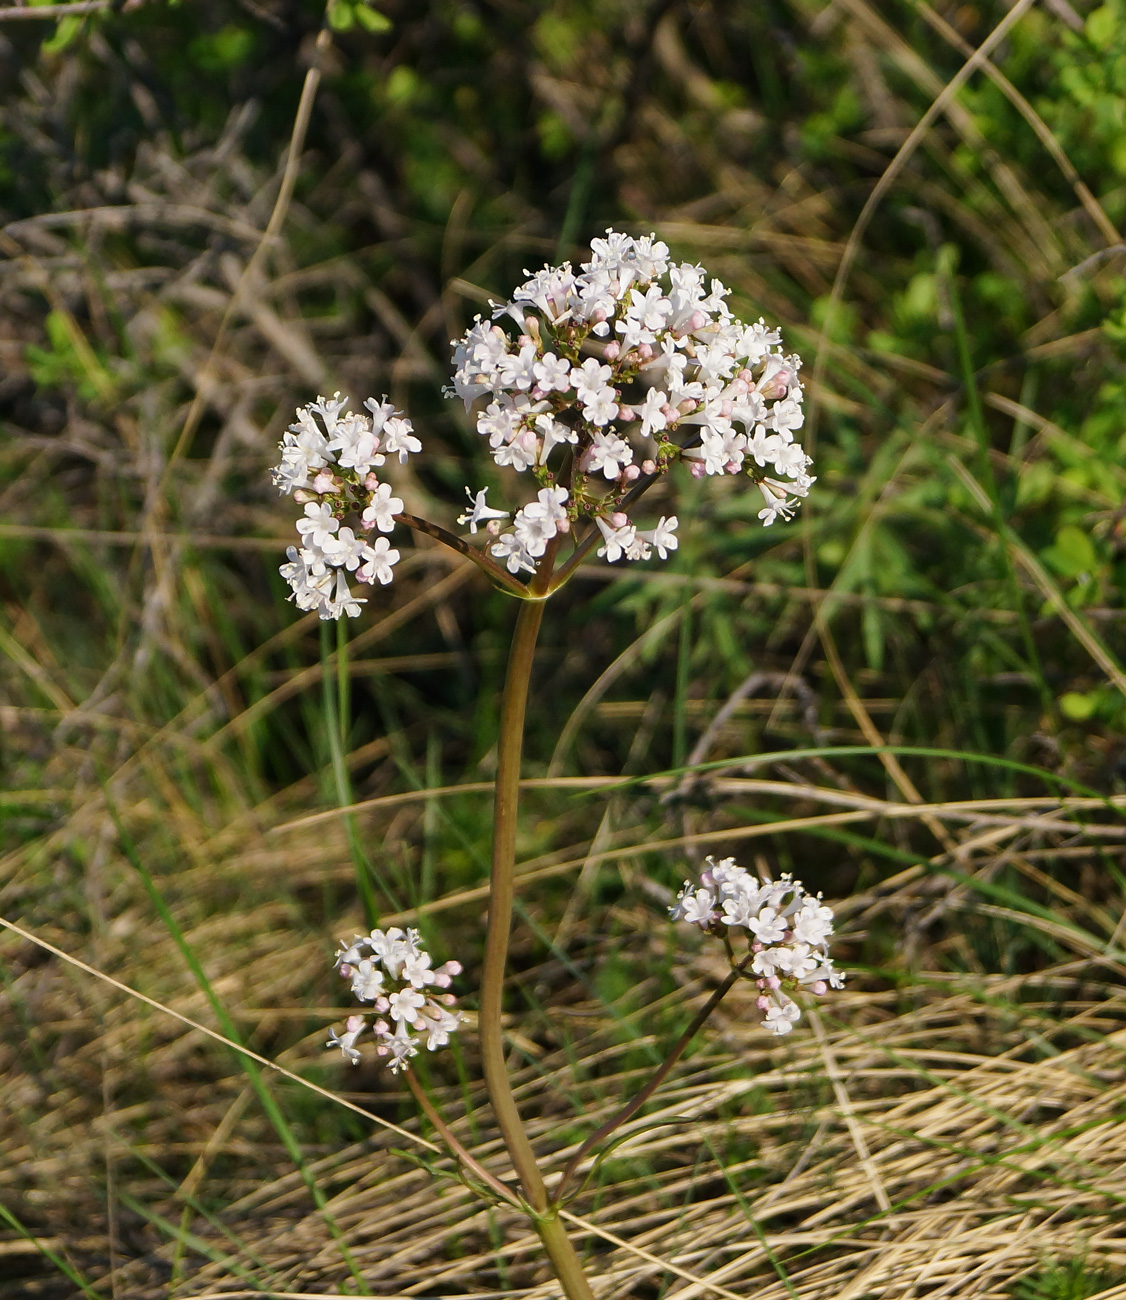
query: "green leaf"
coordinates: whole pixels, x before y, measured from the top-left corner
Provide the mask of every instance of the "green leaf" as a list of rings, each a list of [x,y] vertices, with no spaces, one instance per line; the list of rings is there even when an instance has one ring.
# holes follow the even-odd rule
[[[360,26],[364,28],[370,33],[379,34],[391,31],[393,27],[391,20],[384,14],[370,7],[366,4],[360,3],[354,11],[355,17]]]
[[[1092,717],[1096,710],[1098,703],[1097,693],[1088,693],[1068,692],[1061,696],[1059,700],[1060,711],[1064,716],[1073,721],[1085,721]]]

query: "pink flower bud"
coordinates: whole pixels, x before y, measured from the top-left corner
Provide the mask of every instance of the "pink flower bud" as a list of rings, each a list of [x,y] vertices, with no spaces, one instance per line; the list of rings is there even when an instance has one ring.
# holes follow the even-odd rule
[[[649,475],[655,474],[657,471],[657,467],[656,462],[651,459],[647,459],[642,462],[641,470],[644,474]]]
[[[321,470],[316,476],[312,483],[313,491],[319,494],[323,494],[332,491],[335,486],[335,481],[333,476],[328,470]]]
[[[771,1002],[769,998],[764,995],[757,998],[755,1004],[758,1009],[765,1012],[769,1010],[771,1006]]]
[[[820,996],[826,993],[828,986],[826,982],[818,979],[811,987],[811,990],[815,995]]]
[[[352,967],[345,963],[340,966],[339,971],[342,978],[349,979],[353,972]]]
[[[346,1028],[348,1032],[355,1032],[359,1030],[363,1027],[364,1021],[362,1015],[357,1014],[347,1018],[346,1023]]]
[[[376,1021],[373,1027],[373,1032],[377,1035],[385,1034],[389,1032],[389,1026],[387,1022],[381,1019]]]
[[[781,987],[781,979],[776,975],[770,975],[767,980],[768,986],[772,989],[777,989]]]
[[[647,343],[641,343],[637,349],[638,355],[644,360],[650,360],[654,354],[654,351],[651,345]]]
[[[629,524],[628,516],[622,512],[614,512],[611,516],[611,522],[615,528],[623,528]]]
[[[639,467],[635,465],[629,465],[624,470],[622,476],[627,482],[632,482],[640,477],[641,471]]]
[[[707,324],[708,318],[704,312],[697,310],[692,315],[690,319],[690,331],[697,331]]]
[[[607,361],[614,361],[620,356],[621,352],[620,344],[616,341],[611,341],[605,347],[604,355]]]
[[[556,524],[558,533],[563,534],[569,533],[571,526],[571,521],[567,518],[556,521]]]
[[[618,405],[618,419],[626,423],[634,421],[637,418],[633,408],[627,405]]]
[[[487,532],[494,536],[498,536],[502,530],[502,525],[499,520],[494,519],[487,521],[485,526]]]
[[[693,477],[699,479],[705,477],[705,468],[702,462],[697,460],[693,460],[690,465],[690,472]]]
[[[364,487],[369,491],[373,491],[379,486],[379,479],[375,473],[369,471],[364,480]]]
[[[296,489],[293,494],[294,501],[299,504],[306,504],[316,499],[316,494],[304,489]]]

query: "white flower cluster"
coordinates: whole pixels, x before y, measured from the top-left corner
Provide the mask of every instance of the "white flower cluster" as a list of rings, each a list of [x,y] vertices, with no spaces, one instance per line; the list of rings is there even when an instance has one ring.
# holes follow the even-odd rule
[[[271,472],[275,486],[304,505],[304,515],[296,522],[302,544],[287,548],[288,562],[279,570],[292,589],[297,607],[304,611],[317,610],[322,620],[357,615],[366,599],[352,594],[345,573],[354,573],[359,582],[389,584],[400,555],[383,535],[372,539],[373,533],[389,534],[404,503],[375,471],[392,458],[404,463],[422,447],[410,423],[387,402],[366,401],[367,416],[346,410],[348,399],[337,394],[331,399],[320,398],[298,411],[280,446],[282,461]],[[350,513],[358,516],[359,533],[340,521]]]
[[[843,976],[834,968],[827,946],[833,932],[833,912],[820,898],[808,895],[801,883],[784,874],[778,882],[763,882],[729,858],[717,862],[709,856],[698,887],[686,882],[670,912],[673,920],[684,920],[727,939],[730,926],[744,930],[749,947],[748,978],[753,978],[760,992],[756,1005],[764,1014],[765,1028],[778,1035],[789,1033],[800,1016],[800,1009],[786,991],[801,988],[816,995],[843,986]]]
[[[470,408],[478,399],[487,402],[476,421],[499,466],[533,474],[540,489],[535,500],[515,513],[512,529],[491,545],[491,553],[511,570],[533,571],[549,540],[581,518],[594,519],[603,536],[602,556],[635,560],[676,549],[676,517],[662,518],[654,529],[640,530],[625,512],[634,483],[665,473],[673,462],[686,461],[696,476],[746,473],[759,484],[765,503],[758,515],[765,525],[790,516],[812,484],[811,461],[794,437],[804,420],[798,358],[782,353],[778,331],[734,319],[724,301],[729,291],[697,265],[671,263],[664,243],[610,231],[592,243],[592,257],[575,273],[569,263],[537,272],[485,321],[479,317],[455,347],[453,392]],[[490,509],[482,492],[469,496],[475,507],[464,519],[474,532],[483,520],[496,535],[507,513]],[[497,322],[505,317],[516,323],[515,337]]]
[[[452,960],[432,970],[430,955],[422,948],[418,930],[391,928],[385,931],[374,928],[369,935],[355,937],[337,952],[336,964],[344,978],[350,980],[352,994],[362,1002],[373,1003],[378,1017],[371,1028],[377,1041],[376,1054],[386,1059],[393,1073],[406,1069],[408,1060],[417,1054],[422,1039],[430,1051],[446,1045],[462,1019],[453,994],[426,992],[430,989],[449,989],[452,978],[461,972],[461,964]],[[343,1035],[332,1031],[328,1046],[339,1047],[346,1059],[356,1065],[362,1056],[355,1044],[367,1025],[363,1015],[349,1016]]]

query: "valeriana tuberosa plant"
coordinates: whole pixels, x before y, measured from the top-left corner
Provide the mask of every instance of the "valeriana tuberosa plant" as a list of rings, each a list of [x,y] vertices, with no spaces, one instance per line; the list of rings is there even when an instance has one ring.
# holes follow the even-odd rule
[[[506,1068],[502,1023],[502,995],[513,905],[519,782],[526,702],[543,605],[593,549],[610,563],[663,560],[677,548],[678,517],[644,510],[644,494],[676,469],[697,476],[739,475],[763,500],[758,515],[765,527],[790,516],[812,487],[811,462],[794,435],[804,423],[798,359],[784,352],[776,329],[735,319],[726,305],[727,289],[696,265],[672,263],[662,242],[608,231],[577,272],[569,264],[540,270],[455,343],[451,394],[472,411],[504,481],[505,500],[489,504],[487,486],[468,484],[463,514],[441,523],[407,514],[394,486],[396,468],[424,450],[410,420],[386,401],[367,400],[357,413],[338,395],[308,404],[284,437],[273,481],[304,508],[282,572],[299,607],[328,619],[360,615],[366,591],[391,583],[400,552],[390,539],[398,526],[423,532],[470,558],[501,588],[520,601],[503,692],[495,792],[490,900],[478,1019],[485,1082],[517,1183],[496,1179],[461,1146],[415,1082],[409,1063],[421,1048],[440,1049],[461,1023],[448,987],[462,968],[454,961],[434,969],[414,930],[376,930],[345,942],[336,960],[358,1001],[372,1006],[373,1023],[356,1013],[330,1041],[354,1064],[365,1042],[407,1081],[476,1189],[528,1212],[568,1298],[589,1300],[593,1293],[558,1216],[581,1162],[642,1106],[737,979],[753,981],[765,1030],[787,1034],[801,1015],[793,993],[818,995],[841,982],[827,953],[833,913],[795,881],[761,882],[728,859],[709,863],[699,885],[686,884],[671,914],[720,938],[732,969],[639,1093],[581,1146],[549,1193],[514,1099]]]

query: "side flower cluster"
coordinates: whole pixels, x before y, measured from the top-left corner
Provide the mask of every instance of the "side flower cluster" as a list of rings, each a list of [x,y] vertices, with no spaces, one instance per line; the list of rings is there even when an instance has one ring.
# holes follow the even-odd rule
[[[483,493],[469,494],[475,509],[462,519],[474,530],[483,520],[498,537],[490,552],[512,571],[533,570],[548,541],[580,519],[593,519],[602,534],[601,556],[637,560],[675,550],[677,518],[661,518],[653,529],[638,528],[628,514],[639,481],[665,474],[673,463],[685,462],[695,476],[743,473],[758,484],[765,503],[758,517],[768,526],[780,517],[787,519],[812,486],[811,461],[793,435],[804,423],[798,358],[782,352],[780,334],[761,321],[748,326],[734,318],[725,303],[729,290],[697,265],[670,263],[667,246],[651,236],[638,238],[611,231],[593,242],[589,262],[545,268],[528,279],[487,321],[479,317],[455,347],[453,389],[469,409],[480,402],[476,425],[499,466],[532,475],[539,488],[536,500],[516,512],[510,532],[502,532],[504,513],[487,508]]]
[[[300,545],[287,547],[288,562],[279,570],[292,589],[292,598],[302,611],[316,610],[323,620],[358,615],[366,598],[353,595],[346,576],[353,573],[360,583],[390,583],[401,553],[386,540],[394,525],[394,516],[403,510],[403,502],[379,473],[389,460],[404,463],[422,448],[410,422],[388,402],[365,401],[366,415],[347,411],[348,399],[336,394],[331,400],[321,397],[300,410],[280,445],[282,460],[271,472],[275,485],[305,508],[297,523]],[[356,528],[341,522],[354,515]]]
[[[342,977],[350,981],[351,992],[361,1002],[372,1003],[377,1018],[371,1027],[376,1041],[376,1055],[385,1059],[394,1073],[406,1069],[408,1060],[417,1054],[422,1041],[431,1052],[445,1045],[462,1020],[453,994],[429,991],[449,989],[452,978],[461,973],[461,964],[452,960],[432,970],[430,956],[422,947],[418,930],[391,928],[385,931],[374,928],[369,935],[355,937],[337,952],[336,963]],[[356,1043],[368,1025],[362,1013],[348,1017],[343,1034],[332,1031],[328,1046],[338,1048],[353,1066],[362,1058]]]
[[[777,882],[763,882],[729,858],[717,862],[709,856],[698,886],[686,882],[670,912],[673,920],[684,920],[724,939],[734,965],[747,968],[747,977],[753,979],[760,992],[756,1005],[764,1014],[764,1026],[774,1034],[788,1034],[800,1017],[800,1009],[789,993],[801,989],[818,996],[844,983],[827,952],[833,930],[833,910],[823,903],[820,894],[814,897],[787,873]],[[743,931],[750,952],[741,959],[732,946],[729,932],[733,927]]]

